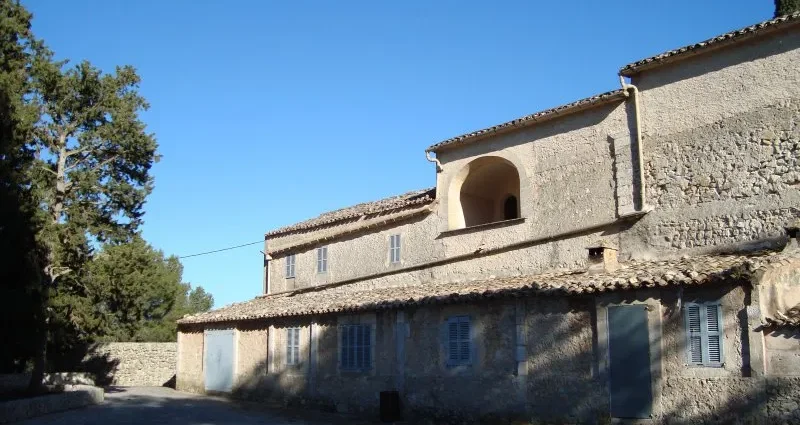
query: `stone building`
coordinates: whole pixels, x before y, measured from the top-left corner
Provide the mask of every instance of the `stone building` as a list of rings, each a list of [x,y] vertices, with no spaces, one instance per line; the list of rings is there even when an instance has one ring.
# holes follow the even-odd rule
[[[800,295],[800,259],[796,221],[800,216],[800,13],[771,20],[627,65],[619,71],[621,88],[437,143],[425,152],[436,167],[436,187],[335,211],[265,234],[264,294],[252,300],[179,320],[177,387],[182,391],[229,392],[238,397],[281,400],[377,416],[382,392],[397,391],[405,418],[432,417],[444,420],[606,422],[614,418],[650,419],[654,423],[709,422],[800,422],[800,334],[797,330]]]

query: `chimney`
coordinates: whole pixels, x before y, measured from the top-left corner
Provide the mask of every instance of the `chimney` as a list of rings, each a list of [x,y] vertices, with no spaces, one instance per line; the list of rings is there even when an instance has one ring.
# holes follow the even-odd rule
[[[617,248],[606,241],[602,240],[597,242],[594,246],[587,247],[588,251],[588,274],[617,271],[620,267],[617,258]]]
[[[788,237],[788,241],[783,250],[783,251],[787,251],[796,250],[800,247],[800,242],[798,239],[800,236],[800,219],[797,219],[789,225],[784,228],[786,232]]]

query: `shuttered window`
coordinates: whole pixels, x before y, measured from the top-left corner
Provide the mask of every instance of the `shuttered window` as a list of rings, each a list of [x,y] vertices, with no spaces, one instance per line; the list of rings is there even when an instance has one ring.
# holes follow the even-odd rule
[[[471,344],[470,331],[471,325],[469,316],[455,316],[449,318],[447,322],[447,340],[446,344],[447,356],[447,364],[451,366],[471,364],[471,355],[472,349]]]
[[[354,325],[341,325],[340,363],[342,370],[366,370],[372,367],[371,325],[356,324]]]
[[[286,364],[289,365],[296,365],[300,363],[299,349],[300,335],[300,328],[287,328],[287,341]]]
[[[291,254],[287,256],[286,257],[286,278],[294,278],[295,276],[295,258],[296,260],[295,254]]]
[[[723,362],[723,339],[721,306],[717,303],[688,303],[684,306],[685,318],[685,324],[687,339],[687,361],[689,365],[700,366],[721,367]]]
[[[327,268],[328,256],[327,247],[322,247],[317,249],[317,273],[327,273]]]
[[[400,249],[401,245],[400,240],[400,235],[399,234],[395,235],[390,235],[390,251],[389,249],[390,256],[390,263],[400,263]]]

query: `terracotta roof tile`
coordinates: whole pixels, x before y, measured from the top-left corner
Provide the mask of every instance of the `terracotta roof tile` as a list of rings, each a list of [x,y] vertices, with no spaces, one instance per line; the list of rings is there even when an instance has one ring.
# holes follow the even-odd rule
[[[259,297],[253,300],[228,306],[212,311],[182,318],[178,323],[185,324],[259,319],[275,317],[309,315],[395,308],[412,305],[460,302],[507,296],[536,295],[575,295],[644,288],[652,288],[679,285],[700,285],[716,283],[730,278],[748,278],[758,271],[780,263],[789,256],[800,256],[797,252],[789,253],[761,252],[744,255],[712,255],[660,261],[632,261],[624,264],[622,269],[609,273],[588,274],[584,270],[578,271],[556,272],[525,276],[501,277],[472,281],[413,284],[405,286],[369,288],[356,284],[301,289],[293,292]]]
[[[665,52],[627,65],[622,68],[619,73],[624,76],[629,76],[635,74],[643,69],[648,68],[691,54],[700,52],[710,48],[734,43],[751,37],[769,30],[787,26],[800,20],[800,11],[792,14],[779,17],[717,36],[701,42]]]
[[[784,313],[776,312],[775,317],[767,317],[765,320],[767,327],[800,327],[800,303]]]
[[[433,202],[435,198],[435,188],[418,190],[387,198],[376,201],[363,203],[348,207],[324,213],[314,218],[276,229],[266,233],[266,236],[275,236],[293,232],[309,230],[319,227],[330,225],[347,220],[353,220],[368,215],[383,213],[408,207],[422,205]]]
[[[615,90],[586,98],[570,103],[538,112],[500,124],[454,137],[435,144],[427,148],[426,151],[431,152],[435,152],[447,146],[475,141],[484,137],[512,129],[531,125],[564,114],[579,110],[582,108],[599,104],[619,98],[624,97],[625,93],[621,90]]]

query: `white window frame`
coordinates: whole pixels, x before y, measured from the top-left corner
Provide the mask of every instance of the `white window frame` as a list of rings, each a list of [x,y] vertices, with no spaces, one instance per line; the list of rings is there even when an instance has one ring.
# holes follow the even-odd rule
[[[322,274],[327,273],[328,269],[328,246],[317,248],[317,273]]]
[[[291,278],[295,278],[296,264],[296,254],[290,254],[285,257],[286,264],[285,271],[285,276],[287,279]]]
[[[446,363],[448,367],[467,366],[473,364],[473,343],[472,332],[473,324],[470,316],[466,315],[450,316],[447,320],[445,332],[445,349]]]
[[[296,366],[300,364],[300,327],[293,327],[289,328],[286,328],[286,354],[285,363],[289,366]]]
[[[373,346],[374,342],[374,328],[372,324],[358,323],[356,324],[345,324],[339,326],[339,356],[340,370],[345,371],[362,372],[371,370],[374,364]],[[358,338],[360,332],[360,344]]]
[[[394,235],[390,235],[389,254],[390,264],[397,264],[401,262],[401,234],[396,234]]]
[[[699,303],[692,302],[684,304],[684,328],[686,335],[686,353],[687,365],[694,367],[723,367],[725,358],[724,355],[724,318],[721,306],[719,302],[711,302]],[[719,359],[712,359],[712,354],[710,340],[716,338],[718,345]],[[717,325],[714,330],[709,322],[709,312],[716,312]],[[690,323],[693,312],[696,312],[699,326],[699,329]],[[700,361],[693,358],[697,348],[700,348]],[[699,341],[699,347],[695,346],[693,350],[693,341]]]

